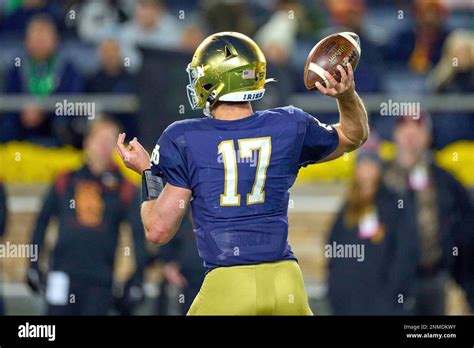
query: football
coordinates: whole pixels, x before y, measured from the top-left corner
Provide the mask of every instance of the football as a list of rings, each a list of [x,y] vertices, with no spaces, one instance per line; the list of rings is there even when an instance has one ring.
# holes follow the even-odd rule
[[[309,90],[317,90],[315,83],[319,82],[325,87],[331,87],[329,82],[324,75],[324,70],[330,72],[339,83],[341,78],[340,72],[336,69],[339,64],[346,68],[347,64],[351,63],[354,72],[360,59],[361,52],[360,41],[358,35],[352,32],[340,32],[326,37],[318,42],[311,50],[307,58],[304,71],[304,81],[305,87]]]

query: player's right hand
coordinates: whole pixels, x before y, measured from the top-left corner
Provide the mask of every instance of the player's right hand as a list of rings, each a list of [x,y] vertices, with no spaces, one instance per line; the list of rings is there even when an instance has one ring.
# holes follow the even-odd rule
[[[328,71],[324,71],[324,74],[328,81],[331,87],[325,87],[319,82],[315,83],[316,88],[324,95],[330,96],[339,99],[343,99],[345,96],[354,94],[355,89],[354,76],[353,69],[351,64],[347,64],[347,74],[344,68],[340,65],[336,66],[338,70],[341,75],[341,81],[337,82],[335,78]]]
[[[119,154],[122,160],[126,167],[132,170],[141,175],[142,175],[143,171],[151,168],[150,156],[144,148],[138,141],[135,136],[126,148],[124,142],[126,137],[126,133],[120,133],[117,142],[116,147]]]

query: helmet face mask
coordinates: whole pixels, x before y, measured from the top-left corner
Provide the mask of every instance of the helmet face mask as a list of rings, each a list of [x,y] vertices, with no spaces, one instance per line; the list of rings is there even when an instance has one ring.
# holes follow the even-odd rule
[[[189,103],[193,109],[204,109],[205,116],[210,116],[210,110],[217,100],[229,102],[255,101],[262,98],[265,92],[266,72],[266,61],[262,52],[255,42],[243,34],[232,32],[223,32],[212,35],[203,41],[194,54],[192,62],[188,65],[186,70],[189,78],[189,83],[186,87]]]
[[[186,87],[187,90],[188,100],[193,110],[198,109],[199,107],[199,99],[196,92],[196,86],[195,88],[196,83],[200,77],[204,76],[203,70],[203,66],[193,67],[189,63],[185,71],[188,73],[189,80],[189,84]]]

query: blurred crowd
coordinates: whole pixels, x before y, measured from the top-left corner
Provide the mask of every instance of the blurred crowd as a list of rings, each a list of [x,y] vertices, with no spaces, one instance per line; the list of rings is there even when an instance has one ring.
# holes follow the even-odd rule
[[[258,106],[263,108],[284,105],[292,94],[306,92],[302,82],[302,69],[307,54],[316,41],[328,34],[343,30],[355,31],[360,37],[363,55],[356,74],[357,89],[362,93],[401,93],[417,96],[432,93],[451,93],[466,94],[474,92],[474,40],[471,1],[419,0],[412,1],[338,0],[312,0],[228,1],[206,0],[194,1],[136,0],[5,0],[0,11],[0,91],[5,94],[25,94],[40,97],[55,95],[84,93],[105,94],[143,94],[152,78],[166,85],[167,94],[156,85],[151,103],[141,100],[145,104],[134,114],[119,112],[113,115],[129,133],[145,137],[145,144],[151,146],[157,139],[149,140],[143,125],[152,120],[158,125],[157,133],[183,113],[178,107],[158,111],[160,106],[179,94],[179,105],[187,106],[180,75],[185,76],[185,62],[190,60],[194,49],[210,33],[228,30],[238,31],[253,37],[262,48],[268,60],[268,76],[277,78],[280,83],[269,86],[268,96]],[[60,118],[33,101],[16,110],[5,112],[0,121],[0,141],[25,140],[52,146],[68,144],[81,147],[86,121],[80,118]],[[472,113],[443,112],[442,117],[433,117],[434,147],[439,148],[459,139],[473,139],[474,129]],[[371,117],[372,128],[377,130],[382,138],[389,138],[395,122],[374,113]],[[146,57],[148,50],[158,50],[163,63],[155,69],[147,63]],[[183,66],[169,74],[168,67],[182,62]],[[317,115],[329,123],[335,114]],[[181,60],[168,52],[180,54],[186,59]],[[166,81],[160,80],[159,71],[166,77]]]
[[[364,262],[349,257],[329,259],[329,299],[334,315],[446,315],[447,291],[449,282],[452,278],[464,291],[466,301],[474,308],[474,206],[467,189],[450,174],[438,166],[434,161],[430,145],[432,141],[432,119],[425,113],[418,119],[398,118],[393,135],[396,147],[396,154],[393,160],[385,163],[379,156],[377,136],[373,136],[358,152],[354,176],[343,205],[335,218],[328,241],[329,245],[364,245]]]
[[[49,146],[71,145],[84,149],[86,161],[80,169],[60,175],[48,191],[33,228],[31,243],[39,246],[42,256],[50,219],[58,219],[59,238],[45,270],[39,262],[31,262],[27,276],[29,288],[47,297],[47,314],[107,314],[113,306],[120,314],[131,314],[143,298],[144,270],[157,259],[164,265],[160,292],[165,295],[171,287],[181,289],[178,299],[180,313],[185,313],[198,290],[204,274],[195,246],[191,215],[187,216],[174,240],[157,252],[147,248],[139,215],[139,193],[113,164],[112,157],[116,136],[121,128],[150,147],[169,123],[183,116],[179,105],[185,105],[185,116],[197,116],[188,112],[184,85],[187,79],[185,68],[198,44],[210,33],[229,30],[238,31],[255,38],[268,59],[268,76],[277,78],[279,82],[268,87],[268,94],[256,108],[285,105],[293,93],[307,93],[302,82],[302,72],[307,53],[318,40],[331,33],[345,30],[357,32],[361,40],[362,56],[356,74],[357,90],[363,94],[412,95],[416,103],[429,94],[474,94],[474,7],[472,1],[413,0],[267,0],[235,1],[95,0],[4,0],[0,9],[0,90],[4,98],[14,94],[34,96],[18,109],[2,110],[0,117],[0,143],[18,140]],[[431,150],[462,139],[474,140],[474,112],[432,112],[424,109],[420,118],[403,117],[385,118],[376,113],[370,115],[373,136],[358,155],[354,176],[344,204],[334,222],[328,243],[365,244],[366,261],[361,263],[345,258],[329,260],[328,297],[334,314],[445,314],[446,284],[452,277],[464,290],[468,301],[474,308],[473,207],[468,192],[457,180],[434,163]],[[109,112],[107,116],[92,121],[84,117],[57,117],[54,111],[43,107],[42,98],[85,94],[136,95],[141,105],[136,112]],[[123,221],[131,227],[135,270],[126,282],[117,288],[113,276],[120,226]],[[396,154],[394,161],[385,164],[378,154],[379,141],[389,138],[395,142]],[[0,184],[0,236],[5,230],[6,213],[5,194]],[[166,315],[169,305],[167,296],[159,296],[155,312]],[[317,117],[326,122],[336,121],[336,114],[322,114]]]

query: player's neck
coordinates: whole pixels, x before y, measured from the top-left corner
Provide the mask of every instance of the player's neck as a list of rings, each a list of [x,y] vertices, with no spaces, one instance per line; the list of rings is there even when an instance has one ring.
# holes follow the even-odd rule
[[[225,103],[219,102],[212,108],[212,114],[216,119],[223,120],[238,120],[249,116],[254,113],[250,102],[242,103]]]

